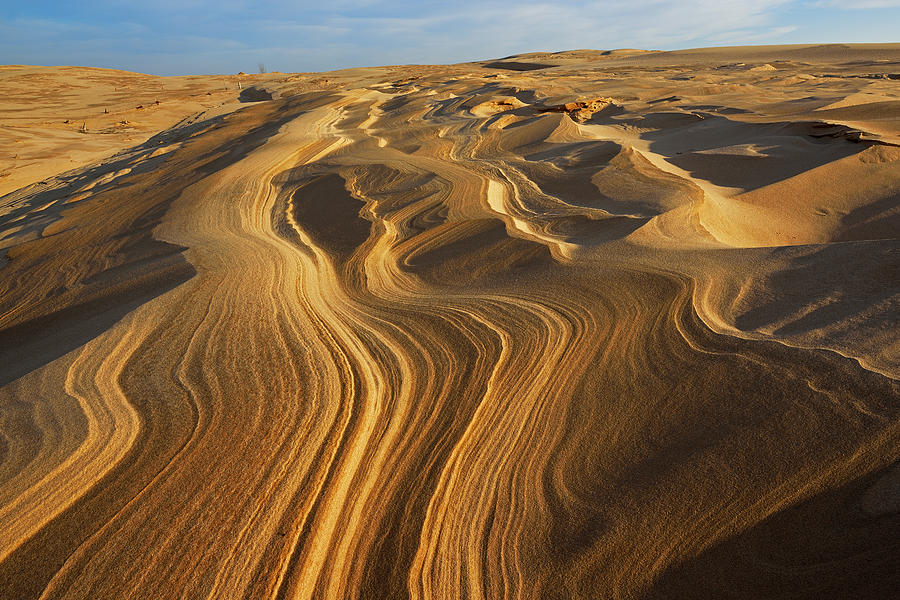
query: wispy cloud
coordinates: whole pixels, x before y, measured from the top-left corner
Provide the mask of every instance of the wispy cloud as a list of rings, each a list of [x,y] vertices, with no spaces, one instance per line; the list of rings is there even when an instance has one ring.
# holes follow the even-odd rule
[[[817,6],[824,6],[847,10],[885,9],[886,8],[900,8],[900,0],[824,0],[819,2],[813,3]]]
[[[730,0],[687,0],[677,3],[660,0],[551,3],[522,0],[513,11],[504,5],[464,1],[438,9],[427,16],[393,17],[372,16],[335,18],[332,22],[353,31],[365,30],[374,41],[392,39],[394,45],[408,51],[418,48],[430,59],[447,50],[463,53],[462,59],[526,51],[577,48],[606,48],[633,46],[656,48],[695,42],[700,45],[710,36],[741,29],[747,38],[773,31],[783,33],[788,26],[772,27],[771,9],[787,4],[787,0],[761,0],[755,3]]]

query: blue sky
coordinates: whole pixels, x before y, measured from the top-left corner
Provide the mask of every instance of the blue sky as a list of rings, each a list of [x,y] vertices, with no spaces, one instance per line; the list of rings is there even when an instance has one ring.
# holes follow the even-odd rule
[[[494,58],[521,52],[583,48],[609,49],[620,48],[674,49],[717,45],[900,41],[900,0],[611,0],[603,1],[519,0],[492,2],[485,0],[323,0],[319,2],[278,0],[140,0],[68,0],[56,1],[0,0],[0,64],[82,65],[123,69],[163,75],[251,72],[262,62],[270,69],[287,72],[328,70],[344,67],[415,63],[442,63]]]

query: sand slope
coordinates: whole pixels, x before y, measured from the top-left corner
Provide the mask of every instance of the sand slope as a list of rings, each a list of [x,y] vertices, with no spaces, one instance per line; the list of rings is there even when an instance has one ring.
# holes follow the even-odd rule
[[[631,50],[534,53],[471,64],[369,68],[318,74],[175,78],[71,68],[2,67],[0,76],[14,93],[0,106],[0,127],[28,160],[0,155],[0,247],[5,253],[0,275],[0,598],[887,598],[900,584],[900,494],[896,467],[900,437],[900,241],[900,89],[900,45],[704,49],[666,53]],[[137,122],[134,131],[106,130],[105,120]]]

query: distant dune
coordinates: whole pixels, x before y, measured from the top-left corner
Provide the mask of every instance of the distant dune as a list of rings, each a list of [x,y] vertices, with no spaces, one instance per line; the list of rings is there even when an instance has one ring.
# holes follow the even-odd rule
[[[0,484],[0,598],[619,598],[890,598],[900,585],[900,43],[712,48],[666,52],[628,49],[537,52],[456,65],[406,65],[320,73],[171,77],[75,67],[0,66]]]

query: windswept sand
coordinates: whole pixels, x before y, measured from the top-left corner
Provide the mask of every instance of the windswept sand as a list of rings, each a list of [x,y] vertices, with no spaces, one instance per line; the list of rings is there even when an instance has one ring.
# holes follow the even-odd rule
[[[166,78],[77,67],[0,67],[0,392],[0,598],[31,598],[888,598],[900,588],[900,285],[900,45],[829,45],[687,50],[535,53],[470,64],[371,68],[312,74]]]

